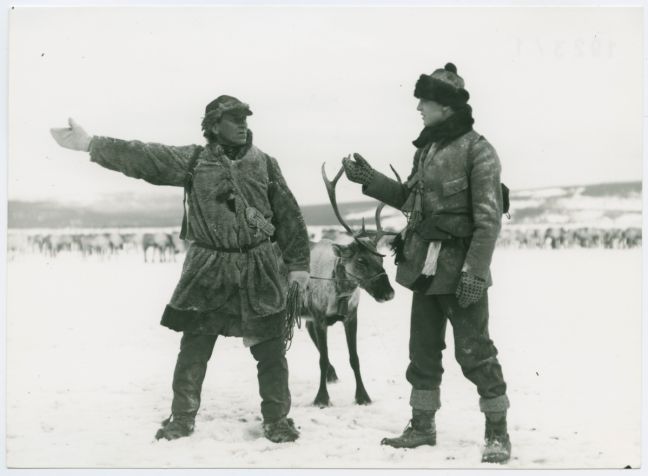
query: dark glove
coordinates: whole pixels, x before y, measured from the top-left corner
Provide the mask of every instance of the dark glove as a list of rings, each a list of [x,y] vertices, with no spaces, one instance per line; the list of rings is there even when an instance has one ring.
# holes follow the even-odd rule
[[[375,171],[365,159],[359,153],[354,153],[355,162],[349,157],[344,158],[342,161],[344,170],[347,177],[350,181],[364,185],[370,184],[373,179]]]
[[[462,272],[458,286],[455,294],[456,294],[461,307],[465,308],[481,299],[487,287],[486,285],[486,281],[481,278],[465,272]]]

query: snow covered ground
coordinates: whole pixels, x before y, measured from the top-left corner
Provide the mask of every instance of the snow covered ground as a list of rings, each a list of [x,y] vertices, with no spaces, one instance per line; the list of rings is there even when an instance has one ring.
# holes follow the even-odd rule
[[[255,361],[239,339],[222,338],[217,342],[203,390],[203,401],[194,435],[184,440],[155,442],[153,435],[170,410],[172,372],[181,336],[158,325],[159,318],[179,276],[181,262],[143,265],[139,256],[129,255],[102,262],[62,256],[50,261],[34,256],[20,256],[8,266],[7,379],[7,464],[11,467],[258,467],[473,468],[487,466],[479,464],[483,429],[475,388],[463,377],[453,357],[452,335],[448,329],[441,411],[437,414],[438,446],[401,451],[378,444],[384,436],[399,434],[409,419],[409,387],[404,376],[408,355],[410,292],[397,285],[394,301],[380,305],[363,293],[359,315],[359,351],[365,383],[374,404],[360,407],[353,403],[354,385],[341,324],[329,330],[330,355],[341,381],[329,386],[333,407],[322,409],[312,406],[318,380],[317,354],[304,329],[298,331],[288,355],[293,406],[291,414],[303,434],[295,444],[275,445],[262,438]],[[500,250],[496,251],[493,267],[495,286],[491,290],[491,335],[498,346],[512,404],[508,418],[514,456],[508,467],[523,468],[637,467],[640,462],[641,319],[641,250],[582,249],[562,250]]]

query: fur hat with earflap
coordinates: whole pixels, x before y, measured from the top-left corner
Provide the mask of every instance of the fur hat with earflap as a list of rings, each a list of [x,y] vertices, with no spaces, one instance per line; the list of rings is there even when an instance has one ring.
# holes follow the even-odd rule
[[[454,108],[458,108],[466,104],[470,96],[468,92],[465,88],[464,80],[458,75],[456,66],[452,63],[447,63],[443,69],[437,69],[430,75],[422,74],[416,83],[415,87],[414,96],[419,99],[423,99],[432,100],[446,106],[450,106]]]

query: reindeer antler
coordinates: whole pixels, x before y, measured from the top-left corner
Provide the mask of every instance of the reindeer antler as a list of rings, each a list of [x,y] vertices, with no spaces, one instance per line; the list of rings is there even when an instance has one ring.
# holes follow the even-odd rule
[[[321,169],[323,178],[331,204],[333,208],[335,215],[339,222],[344,228],[353,238],[357,243],[364,247],[372,253],[378,256],[384,257],[384,255],[380,254],[371,243],[365,242],[359,239],[364,232],[365,234],[364,223],[360,233],[354,232],[348,224],[344,220],[341,215],[337,204],[335,188],[344,171],[343,165],[335,176],[332,181],[328,179],[325,169],[325,163],[323,163]]]
[[[402,184],[402,181],[400,176],[394,167],[390,163],[390,167],[393,172],[395,175],[399,184]]]
[[[389,231],[384,231],[381,224],[381,213],[386,203],[381,202],[378,206],[376,210],[375,215],[376,235],[374,239],[375,245],[378,246],[380,239],[384,236],[394,236],[398,234],[397,232]]]
[[[336,195],[335,188],[337,183],[342,175],[344,171],[343,165],[339,170],[332,181],[329,180],[326,174],[325,167],[325,163],[323,163],[321,169],[323,178],[329,198],[335,214],[339,222],[345,229],[349,234],[355,238],[355,234],[349,226],[343,219],[339,211],[336,199]]]

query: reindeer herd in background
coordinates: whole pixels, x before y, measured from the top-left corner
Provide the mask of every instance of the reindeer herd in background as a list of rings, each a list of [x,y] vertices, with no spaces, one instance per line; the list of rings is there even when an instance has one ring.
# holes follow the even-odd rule
[[[62,253],[78,254],[84,258],[95,258],[108,259],[119,254],[142,254],[141,259],[146,263],[165,262],[174,262],[178,259],[177,255],[185,252],[188,244],[179,238],[179,230],[167,231],[152,230],[148,231],[116,231],[106,232],[98,231],[75,232],[47,231],[36,232],[9,230],[7,241],[8,258],[11,260],[20,254],[39,254],[48,258],[53,258]],[[590,248],[619,249],[637,248],[642,246],[642,231],[640,227],[611,228],[593,227],[510,227],[504,226],[498,240],[498,246],[503,248],[538,249]],[[335,241],[350,233],[331,227],[322,230],[321,237]],[[384,237],[381,244],[386,244],[392,237]]]
[[[551,249],[584,248],[623,249],[642,247],[642,231],[641,227],[609,228],[582,226],[578,227],[560,227],[550,226],[548,227],[518,227],[512,228],[503,227],[499,236],[497,246],[507,248],[542,248]]]
[[[186,251],[188,243],[179,238],[179,230],[167,231],[120,231],[104,232],[98,231],[76,232],[34,232],[9,230],[7,241],[8,260],[22,254],[39,254],[48,258],[54,258],[63,252],[77,254],[85,258],[96,258],[107,259],[120,254],[140,254],[143,261],[147,263],[163,262],[174,262],[178,259],[177,255]],[[586,227],[505,227],[501,231],[498,241],[498,247],[528,249],[602,248],[607,249],[623,249],[642,247],[642,229],[638,227],[614,228]],[[321,237],[335,241],[350,234],[335,227],[322,229]],[[392,237],[384,237],[380,244],[387,244]]]
[[[54,258],[61,254],[76,254],[84,258],[93,258],[108,259],[117,255],[142,253],[144,262],[175,262],[178,254],[186,251],[186,243],[180,239],[178,231],[127,232],[121,231],[102,232],[98,231],[76,232],[17,233],[10,231],[8,235],[8,256],[10,260],[20,254],[30,253],[43,255],[48,258]]]

